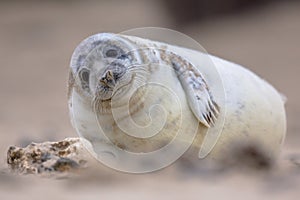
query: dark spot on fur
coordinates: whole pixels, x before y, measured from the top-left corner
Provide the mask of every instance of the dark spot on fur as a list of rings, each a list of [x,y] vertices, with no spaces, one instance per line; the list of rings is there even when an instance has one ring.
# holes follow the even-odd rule
[[[76,73],[79,69],[81,65],[82,66],[83,63],[86,57],[86,55],[80,55],[77,60],[76,66],[77,64],[76,68],[77,66],[76,71]]]
[[[98,41],[94,41],[91,45],[93,49],[94,48],[98,46],[103,42],[99,40]]]

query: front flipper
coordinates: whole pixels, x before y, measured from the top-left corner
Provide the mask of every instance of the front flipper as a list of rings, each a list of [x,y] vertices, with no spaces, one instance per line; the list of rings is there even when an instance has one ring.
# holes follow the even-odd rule
[[[197,119],[203,124],[208,127],[213,126],[218,117],[219,113],[219,106],[214,100],[211,94],[208,86],[205,80],[195,66],[183,58],[171,52],[170,61],[181,83],[181,84],[185,91],[190,108],[193,112]]]

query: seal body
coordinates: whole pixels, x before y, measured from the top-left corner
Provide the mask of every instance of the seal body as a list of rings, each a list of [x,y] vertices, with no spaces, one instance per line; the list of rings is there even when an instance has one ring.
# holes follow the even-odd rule
[[[286,133],[286,119],[284,105],[281,95],[268,83],[250,71],[241,66],[211,55],[185,48],[131,36],[104,33],[92,36],[82,42],[76,49],[72,57],[69,82],[69,107],[72,124],[80,135],[92,143],[94,153],[105,152],[112,154],[114,158],[121,159],[123,152],[145,153],[157,150],[167,145],[176,136],[175,148],[187,150],[188,157],[197,159],[197,155],[206,159],[221,160],[233,155],[234,147],[245,148],[253,145],[260,148],[260,150],[268,159],[273,160],[278,156]]]

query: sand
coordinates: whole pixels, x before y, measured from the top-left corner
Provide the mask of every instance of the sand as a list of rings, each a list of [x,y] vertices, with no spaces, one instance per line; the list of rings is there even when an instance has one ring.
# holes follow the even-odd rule
[[[203,199],[207,198],[256,199],[299,199],[300,190],[300,124],[297,120],[300,115],[299,73],[300,41],[300,3],[287,3],[275,4],[243,14],[211,19],[183,27],[174,27],[172,19],[156,1],[129,1],[124,1],[90,1],[62,2],[58,1],[41,3],[35,2],[0,2],[0,48],[1,62],[0,85],[0,135],[0,199],[95,199]],[[208,52],[246,66],[270,82],[289,98],[287,103],[288,131],[284,147],[280,158],[272,170],[260,171],[246,169],[230,170],[223,172],[214,172],[182,170],[172,166],[156,173],[141,175],[122,174],[103,167],[96,170],[86,171],[73,177],[56,178],[31,175],[22,176],[11,174],[6,166],[6,153],[10,145],[24,146],[32,142],[53,141],[77,136],[69,121],[67,104],[66,87],[69,61],[73,50],[82,39],[96,32],[118,32],[141,26],[159,26],[177,29],[194,38],[204,46]]]

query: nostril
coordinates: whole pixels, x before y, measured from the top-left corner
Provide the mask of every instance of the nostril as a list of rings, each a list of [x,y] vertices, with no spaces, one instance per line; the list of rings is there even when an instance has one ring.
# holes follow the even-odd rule
[[[104,74],[99,80],[100,84],[107,87],[114,87],[115,83],[115,79],[114,74],[112,70],[107,70]]]
[[[107,82],[105,78],[104,77],[99,80],[100,84],[105,85],[107,85]]]
[[[108,80],[112,80],[113,78],[113,72],[110,70],[108,70],[105,75],[105,78]]]

